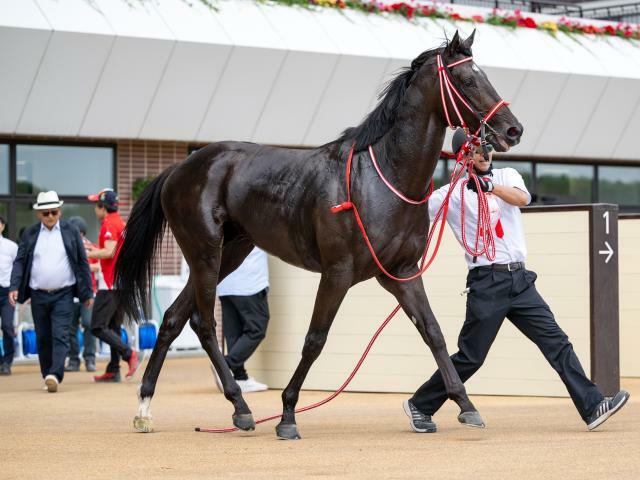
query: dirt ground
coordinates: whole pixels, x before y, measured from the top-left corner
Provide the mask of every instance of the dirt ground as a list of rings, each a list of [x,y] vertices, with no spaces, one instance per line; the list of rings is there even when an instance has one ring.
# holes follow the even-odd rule
[[[407,395],[347,393],[317,410],[297,415],[302,441],[276,441],[273,422],[257,426],[256,432],[223,434],[195,433],[194,426],[221,427],[230,426],[232,407],[217,390],[205,358],[169,359],[163,369],[152,406],[156,430],[153,434],[134,433],[131,423],[137,407],[136,382],[107,385],[92,384],[88,372],[69,373],[57,394],[43,393],[37,365],[14,366],[14,376],[0,378],[0,479],[36,479],[263,478],[305,478],[310,477],[368,479],[422,478],[473,479],[640,479],[640,379],[626,379],[621,383],[633,394],[627,406],[596,431],[587,432],[569,399],[514,397],[472,397],[488,425],[484,430],[466,428],[456,423],[457,408],[449,401],[436,417],[440,431],[435,434],[413,434],[400,405]],[[245,395],[257,418],[280,411],[280,391],[270,391]],[[302,392],[300,406],[325,398],[326,392]]]

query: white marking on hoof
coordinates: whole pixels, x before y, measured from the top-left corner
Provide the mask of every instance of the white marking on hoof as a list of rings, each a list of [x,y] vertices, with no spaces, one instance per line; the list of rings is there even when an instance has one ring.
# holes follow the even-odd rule
[[[139,401],[138,413],[134,419],[134,427],[137,431],[145,433],[149,433],[153,431],[153,423],[150,408],[151,397],[142,398],[140,393],[142,384],[138,385],[138,391],[137,393]]]
[[[144,417],[136,416],[133,423],[136,431],[144,433],[149,433],[153,432],[153,422],[152,417]]]

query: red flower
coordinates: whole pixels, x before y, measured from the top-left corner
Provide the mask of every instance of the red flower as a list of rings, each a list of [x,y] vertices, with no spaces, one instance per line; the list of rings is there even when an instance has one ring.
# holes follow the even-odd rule
[[[484,18],[480,15],[473,15],[472,18],[475,22],[482,23],[484,22]]]
[[[537,28],[537,24],[536,24],[535,20],[530,17],[528,17],[524,19],[524,23],[525,27],[530,28]]]
[[[514,13],[516,16],[520,16],[521,15],[521,11],[520,9],[516,9],[515,8]]]

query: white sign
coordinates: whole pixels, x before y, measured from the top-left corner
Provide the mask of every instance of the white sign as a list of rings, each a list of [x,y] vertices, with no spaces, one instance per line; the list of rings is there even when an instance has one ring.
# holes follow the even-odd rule
[[[607,255],[606,260],[605,258],[605,263],[609,262],[614,253],[614,251],[610,245],[606,240],[604,243],[607,250],[600,250],[598,253],[602,255]]]

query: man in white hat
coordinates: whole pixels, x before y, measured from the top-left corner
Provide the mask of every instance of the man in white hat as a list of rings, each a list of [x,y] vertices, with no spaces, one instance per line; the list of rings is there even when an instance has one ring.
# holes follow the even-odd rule
[[[33,207],[36,212],[39,222],[27,228],[24,232],[12,270],[9,295],[10,304],[22,303],[31,297],[31,306],[36,332],[38,354],[42,376],[45,382],[46,390],[52,393],[57,391],[59,383],[63,380],[65,361],[69,347],[69,326],[73,313],[73,297],[77,297],[89,307],[93,302],[90,271],[85,249],[79,231],[66,222],[60,220],[62,202],[55,191],[40,192]]]

